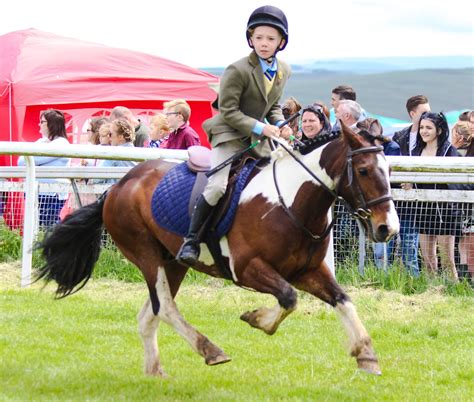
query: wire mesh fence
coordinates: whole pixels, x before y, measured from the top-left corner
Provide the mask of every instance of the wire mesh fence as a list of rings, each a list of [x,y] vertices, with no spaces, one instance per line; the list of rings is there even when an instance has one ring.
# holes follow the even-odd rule
[[[358,265],[361,272],[366,264],[372,264],[381,269],[386,270],[393,264],[399,264],[415,277],[423,270],[432,275],[444,274],[448,277],[465,277],[474,276],[474,192],[458,191],[459,196],[448,190],[426,190],[416,193],[415,200],[412,193],[394,190],[395,206],[400,219],[400,233],[388,243],[375,243],[368,240],[358,221],[347,212],[342,203],[336,202],[333,211],[333,216],[336,221],[333,231],[334,243],[334,253],[336,269],[346,266]],[[38,204],[36,209],[38,226],[42,229],[48,228],[74,210],[93,201],[108,188],[110,184],[91,184],[86,180],[71,180],[67,183],[38,183]],[[0,219],[10,228],[22,231],[25,195],[23,183],[20,179],[15,181],[0,178]],[[462,201],[452,201],[457,198]]]

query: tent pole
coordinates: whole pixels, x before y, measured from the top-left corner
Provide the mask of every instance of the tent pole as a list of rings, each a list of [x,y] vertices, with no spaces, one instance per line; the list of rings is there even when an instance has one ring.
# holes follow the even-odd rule
[[[12,87],[12,83],[10,82],[8,83],[9,99],[9,141],[11,142],[13,141],[12,134],[12,93],[11,89]],[[13,166],[13,155],[10,155],[10,166]]]

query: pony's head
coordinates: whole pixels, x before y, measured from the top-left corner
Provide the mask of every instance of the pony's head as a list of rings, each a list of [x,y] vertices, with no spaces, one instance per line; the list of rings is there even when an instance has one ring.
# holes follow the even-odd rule
[[[378,242],[386,242],[399,231],[399,221],[390,191],[389,170],[389,165],[383,152],[383,147],[375,144],[374,135],[367,131],[354,132],[341,122],[342,135],[339,142],[345,146],[333,147],[334,151],[344,154],[345,166],[336,188],[337,194],[344,199],[351,213],[358,218],[363,225],[372,240]]]

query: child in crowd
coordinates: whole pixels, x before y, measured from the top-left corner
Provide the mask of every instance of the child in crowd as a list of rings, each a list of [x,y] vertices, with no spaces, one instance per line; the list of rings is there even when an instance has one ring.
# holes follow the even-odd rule
[[[167,140],[170,132],[170,127],[166,115],[162,114],[163,113],[158,113],[153,116],[150,121],[150,139],[149,148],[159,148],[163,142]]]

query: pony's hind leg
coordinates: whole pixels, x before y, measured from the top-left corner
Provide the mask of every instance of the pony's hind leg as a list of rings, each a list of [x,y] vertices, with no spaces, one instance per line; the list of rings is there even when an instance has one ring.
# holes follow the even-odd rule
[[[319,298],[334,307],[341,318],[344,327],[349,338],[351,355],[355,357],[359,368],[373,374],[381,375],[381,373],[376,355],[373,348],[371,339],[364,326],[360,320],[354,305],[335,280],[327,265],[323,262],[320,267],[311,270],[300,277],[294,284],[297,288],[305,291]]]
[[[166,272],[164,268],[159,268],[158,271],[156,287],[160,304],[159,318],[174,328],[190,345],[193,349],[205,359],[206,364],[211,365],[215,365],[227,362],[231,360],[220,348],[215,345],[206,337],[193,328],[181,315],[171,294]]]
[[[244,286],[252,288],[260,292],[274,295],[279,303],[272,308],[262,307],[256,310],[242,314],[240,318],[251,326],[262,330],[266,333],[270,335],[274,334],[283,320],[296,308],[297,300],[296,292],[288,282],[277,272],[269,265],[260,259],[255,258],[249,263],[240,276],[239,283]]]

